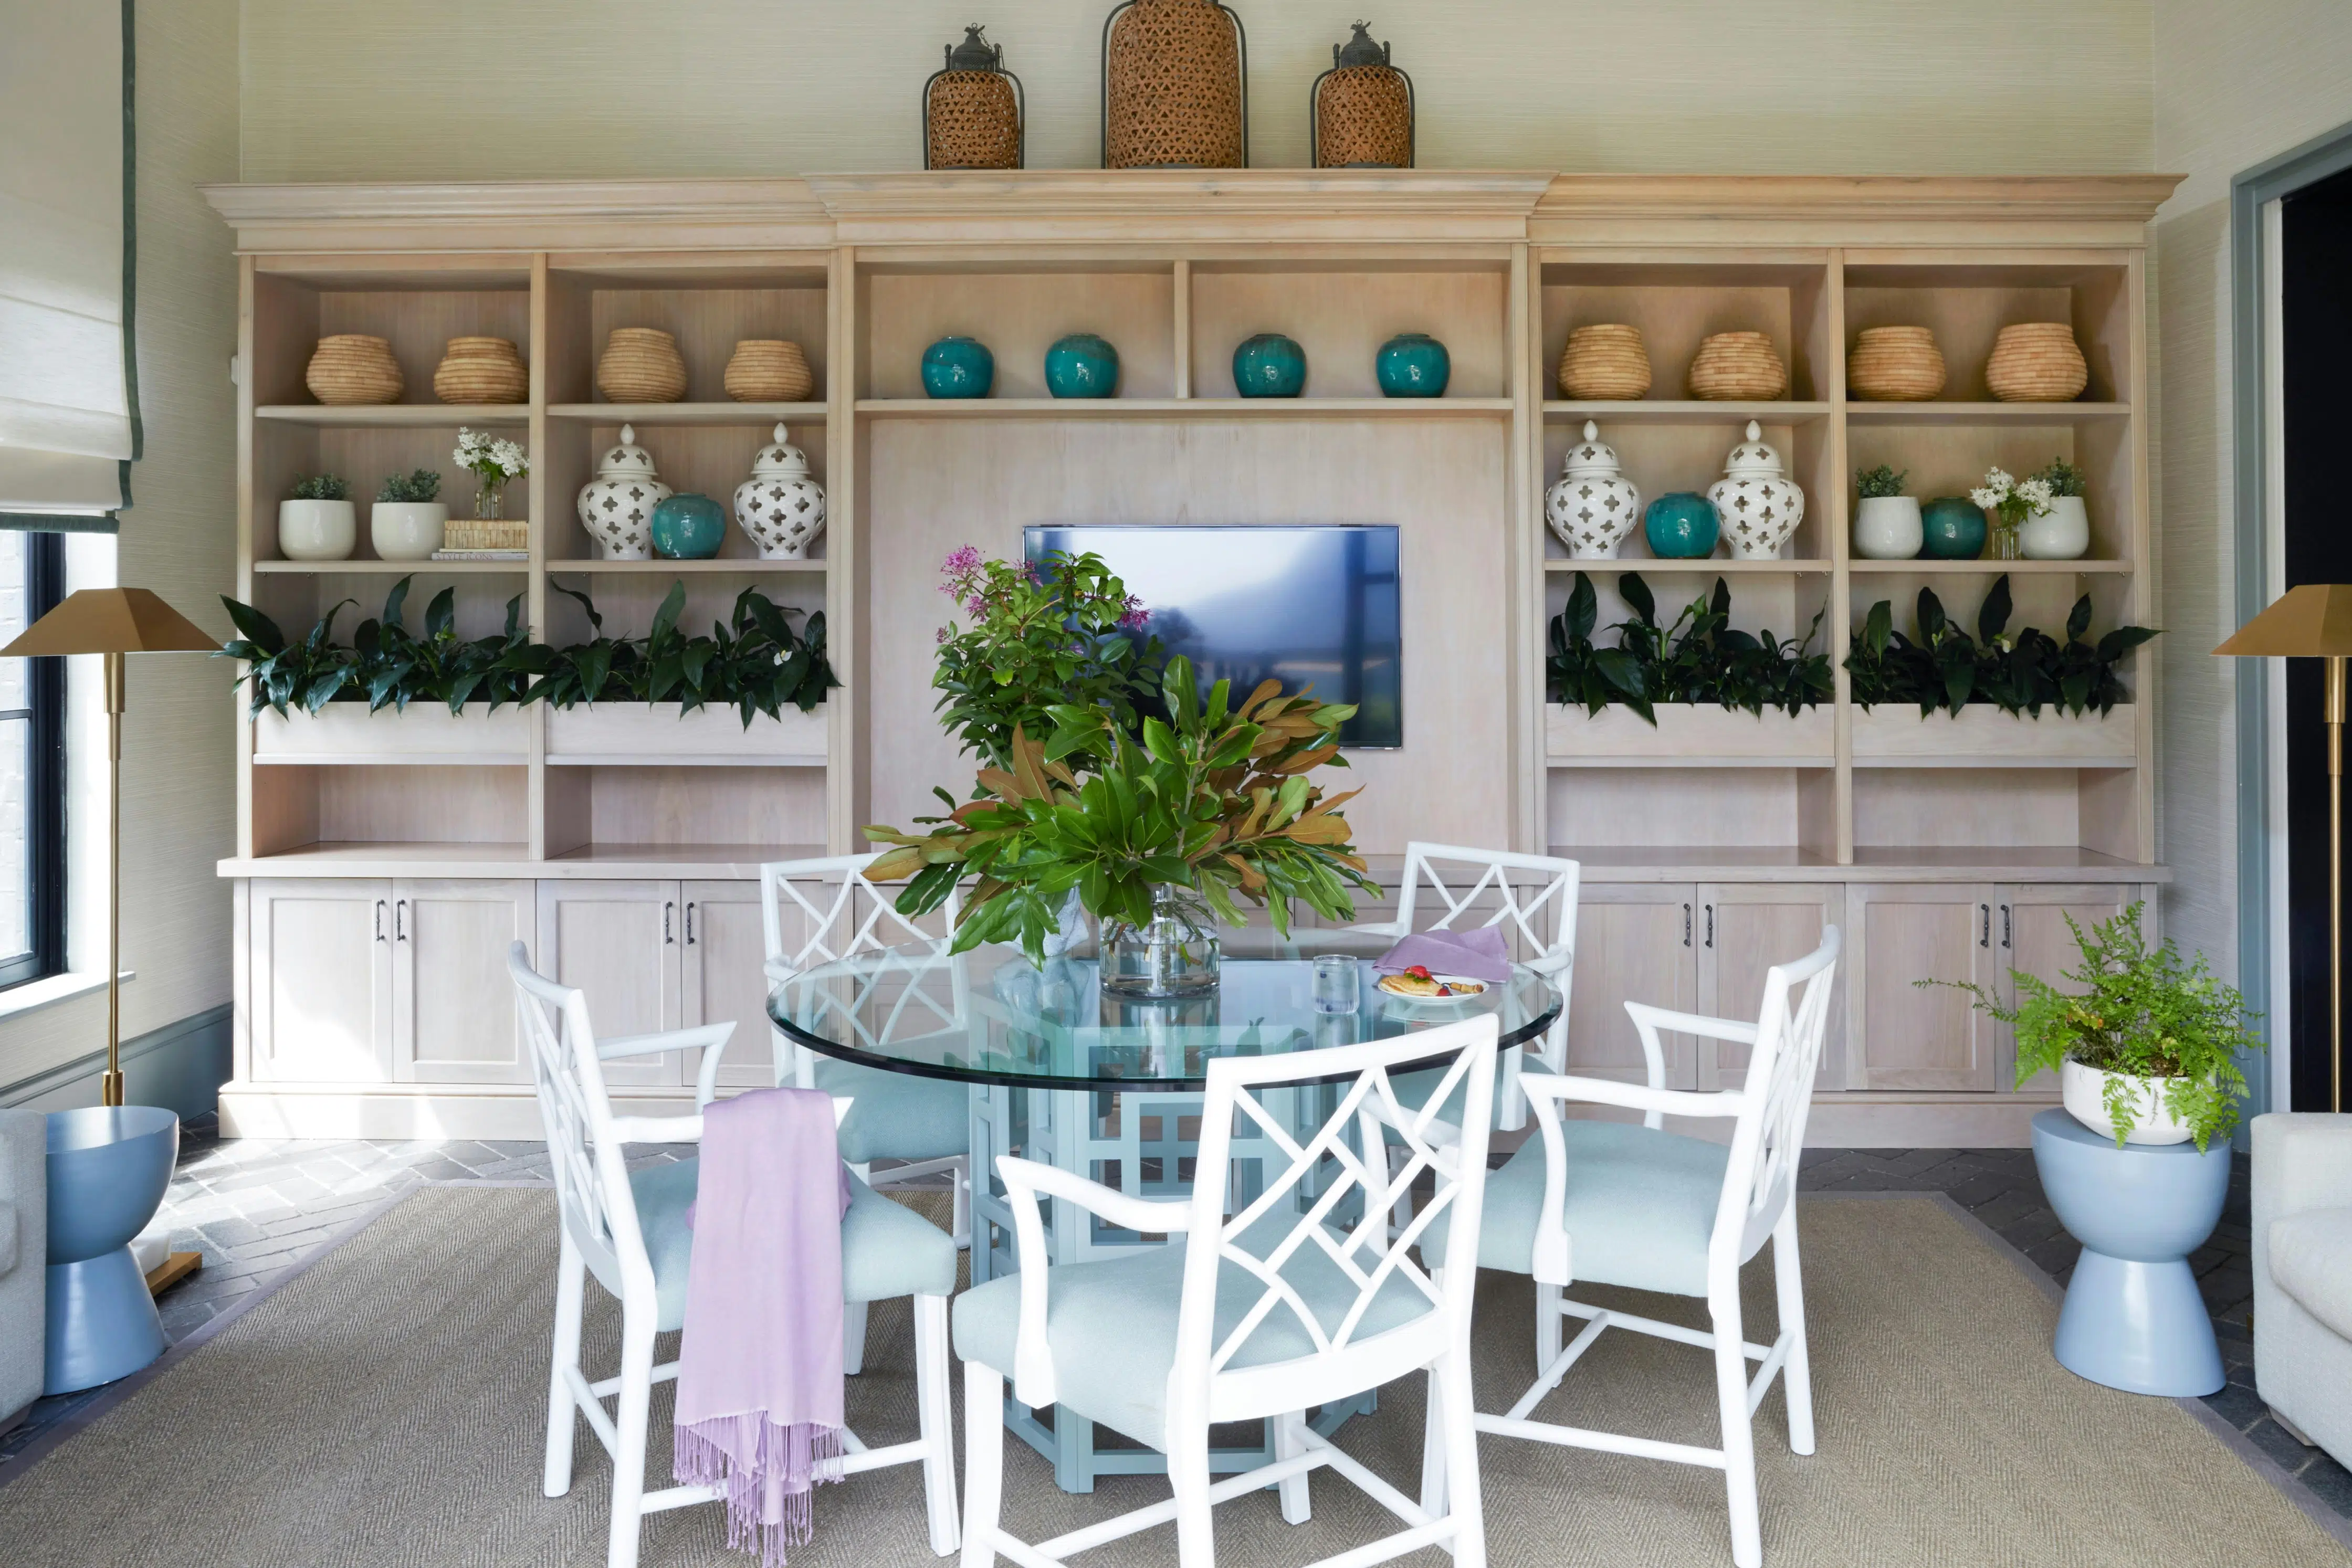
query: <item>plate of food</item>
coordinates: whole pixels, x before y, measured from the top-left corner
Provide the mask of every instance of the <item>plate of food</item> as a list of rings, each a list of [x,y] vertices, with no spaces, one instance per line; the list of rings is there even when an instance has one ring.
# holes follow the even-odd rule
[[[1485,994],[1488,983],[1470,977],[1434,974],[1423,966],[1414,966],[1401,972],[1381,976],[1376,986],[1384,994],[1409,1004],[1428,1006],[1457,1004]]]

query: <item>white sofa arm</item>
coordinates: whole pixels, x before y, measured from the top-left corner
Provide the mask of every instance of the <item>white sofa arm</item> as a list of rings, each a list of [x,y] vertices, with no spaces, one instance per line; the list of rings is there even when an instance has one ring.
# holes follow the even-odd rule
[[[2251,1189],[2251,1261],[2258,1291],[2270,1289],[2268,1232],[2275,1220],[2312,1209],[2352,1207],[2352,1116],[2320,1113],[2272,1113],[2254,1117],[2250,1125],[2252,1150]]]
[[[0,1427],[40,1395],[44,1378],[47,1221],[47,1117],[40,1112],[0,1108]]]

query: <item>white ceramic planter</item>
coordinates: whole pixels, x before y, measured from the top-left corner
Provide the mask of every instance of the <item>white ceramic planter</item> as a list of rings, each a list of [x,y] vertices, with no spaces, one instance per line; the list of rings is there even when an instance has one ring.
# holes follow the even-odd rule
[[[293,560],[332,560],[349,559],[356,544],[356,518],[354,504],[348,500],[287,500],[278,503],[278,544],[283,558]]]
[[[547,760],[551,765],[719,765],[782,766],[823,764],[828,753],[828,709],[823,705],[807,714],[787,706],[777,719],[756,713],[747,728],[736,709],[705,706],[685,714],[679,704],[608,703],[548,709]]]
[[[428,559],[442,545],[448,513],[446,505],[439,502],[378,502],[373,505],[370,515],[370,540],[378,558],[389,561],[416,561]]]
[[[528,761],[532,710],[509,703],[492,714],[485,704],[471,704],[455,716],[442,704],[412,702],[403,713],[388,708],[370,713],[365,702],[331,702],[314,715],[293,710],[285,718],[267,710],[256,719],[252,735],[256,760],[327,765],[381,762],[435,763],[452,765],[520,765]]]
[[[1921,767],[2042,766],[2101,768],[2128,766],[2137,759],[2137,714],[2132,705],[2120,705],[2103,716],[2094,712],[2073,717],[2045,707],[2040,718],[2011,715],[1990,705],[1969,705],[1956,716],[1942,711],[1922,716],[1915,705],[1882,705],[1853,712],[1853,753],[1858,764]]]
[[[1711,705],[1664,704],[1654,706],[1657,724],[1654,728],[1631,708],[1616,704],[1591,716],[1580,706],[1546,706],[1547,758],[1554,766],[1656,766],[1663,762],[1696,763],[1712,759],[1753,763],[1779,761],[1790,766],[1829,766],[1834,756],[1833,712],[1827,703],[1811,706],[1793,716],[1775,709],[1756,716]]]
[[[1924,529],[1919,503],[1916,497],[1871,497],[1859,500],[1853,528],[1853,549],[1859,557],[1873,559],[1908,559],[1916,558],[1924,546]]]
[[[2172,1081],[2113,1073],[2068,1060],[2062,1064],[2062,1094],[2064,1109],[2086,1128],[2112,1141],[2116,1128],[2106,1109],[2105,1092],[2109,1080],[2121,1080],[2132,1105],[2133,1124],[2124,1136],[2126,1145],[2170,1145],[2189,1141],[2193,1134],[2188,1124],[2176,1118],[2163,1102],[2162,1089]]]
[[[2082,558],[2090,547],[2090,528],[2084,497],[2058,497],[2052,499],[2050,512],[2025,520],[2020,529],[2019,539],[2021,555],[2028,559],[2071,559]]]

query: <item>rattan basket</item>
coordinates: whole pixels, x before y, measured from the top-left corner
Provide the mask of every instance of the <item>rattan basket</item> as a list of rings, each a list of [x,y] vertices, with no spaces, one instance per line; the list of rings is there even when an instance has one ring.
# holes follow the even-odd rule
[[[722,376],[722,386],[730,397],[738,402],[802,402],[814,391],[814,376],[798,344],[788,340],[746,340],[739,341]]]
[[[1688,384],[1694,398],[1709,401],[1780,399],[1789,388],[1788,368],[1766,334],[1752,330],[1716,334],[1704,340],[1689,369]]]
[[[482,519],[452,517],[444,526],[444,549],[527,549],[529,546],[529,524],[527,519]]]
[[[1995,399],[2005,402],[2069,402],[2080,396],[2087,385],[2087,367],[2070,326],[2063,322],[2017,323],[2001,329],[1985,371],[1988,389]]]
[[[1021,167],[1021,116],[1012,79],[1000,70],[948,70],[933,76],[926,93],[927,167],[937,169],[1016,169]]]
[[[1413,162],[1412,109],[1410,89],[1402,73],[1384,64],[1335,68],[1321,77],[1313,105],[1317,167],[1406,168]]]
[[[1113,11],[1106,29],[1104,166],[1115,169],[1160,167],[1232,168],[1246,165],[1245,109],[1240,20],[1214,0],[1132,0]]]
[[[383,404],[397,402],[404,391],[404,377],[386,339],[364,334],[339,334],[321,337],[306,370],[305,384],[320,403],[331,405]]]
[[[501,337],[463,336],[449,340],[445,358],[434,375],[435,394],[442,402],[458,404],[516,404],[527,401],[529,375],[514,343]]]
[[[1936,398],[1946,386],[1946,364],[1928,327],[1900,325],[1862,329],[1848,359],[1847,383],[1851,395],[1867,401],[1922,401]]]
[[[687,371],[674,338],[668,332],[648,328],[620,328],[611,331],[605,351],[597,367],[596,385],[609,402],[625,403],[668,402],[681,400],[688,386]]]
[[[1573,400],[1614,401],[1642,399],[1652,385],[1652,369],[1641,332],[1631,325],[1606,323],[1579,327],[1570,333],[1558,369],[1558,382],[1563,397]]]

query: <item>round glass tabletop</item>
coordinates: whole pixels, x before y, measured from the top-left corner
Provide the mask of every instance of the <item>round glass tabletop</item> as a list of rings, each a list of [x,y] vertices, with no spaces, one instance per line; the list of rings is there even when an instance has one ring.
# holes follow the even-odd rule
[[[1219,987],[1201,998],[1140,1002],[1101,993],[1091,957],[1055,957],[1040,971],[1014,946],[987,945],[959,956],[922,943],[872,950],[809,969],[771,989],[770,1017],[790,1038],[824,1055],[929,1077],[1039,1088],[1202,1089],[1208,1061],[1220,1056],[1266,1055],[1396,1037],[1486,1013],[1498,1015],[1505,1049],[1540,1036],[1559,1016],[1559,996],[1545,976],[1515,963],[1508,980],[1475,998],[1428,1004],[1378,991],[1372,963],[1394,944],[1389,936],[1344,931],[1297,930],[1286,939],[1267,929],[1224,930]],[[1318,1011],[1313,995],[1314,959],[1330,954],[1359,959],[1353,1011]]]

